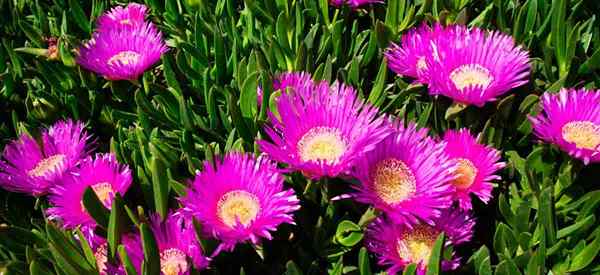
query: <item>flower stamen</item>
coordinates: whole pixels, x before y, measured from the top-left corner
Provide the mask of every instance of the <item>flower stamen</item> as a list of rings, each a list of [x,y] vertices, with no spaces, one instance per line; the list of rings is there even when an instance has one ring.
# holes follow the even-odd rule
[[[217,204],[217,215],[225,225],[233,228],[238,222],[247,227],[257,216],[260,210],[260,204],[258,199],[254,194],[241,190],[234,190],[226,193],[220,198]]]
[[[589,121],[573,121],[565,124],[562,128],[562,136],[565,141],[569,142],[574,143],[577,148],[582,149],[596,150],[600,144],[600,125],[594,123]]]
[[[165,250],[160,253],[160,262],[162,274],[167,275],[176,275],[183,274],[189,270],[186,254],[177,248],[170,248]]]
[[[142,55],[134,51],[121,51],[110,58],[106,63],[110,66],[114,66],[119,64],[126,65],[132,65],[136,64],[140,60],[141,56]]]
[[[371,174],[374,186],[374,190],[381,200],[389,204],[401,202],[411,197],[416,191],[416,180],[414,175],[410,168],[402,161],[394,158],[389,158],[379,162]]]
[[[400,258],[409,260],[413,263],[422,263],[427,264],[431,255],[432,248],[439,233],[431,227],[426,225],[416,225],[412,231],[406,232],[398,239],[396,249]]]
[[[476,86],[485,89],[490,85],[494,78],[488,69],[478,64],[466,64],[460,66],[452,71],[450,75],[450,79],[458,90],[464,90],[465,88],[472,87]]]
[[[323,161],[328,164],[332,164],[338,162],[343,154],[346,152],[347,146],[346,142],[345,142],[339,129],[328,127],[314,127],[304,134],[297,145],[300,157],[302,161]]]
[[[455,160],[459,163],[455,172],[456,178],[451,183],[458,189],[464,190],[469,188],[475,181],[478,171],[477,167],[470,160],[462,158],[458,158]]]
[[[46,158],[39,161],[35,167],[27,172],[27,174],[31,177],[39,177],[43,176],[47,173],[55,170],[62,165],[66,157],[64,154],[57,154]]]

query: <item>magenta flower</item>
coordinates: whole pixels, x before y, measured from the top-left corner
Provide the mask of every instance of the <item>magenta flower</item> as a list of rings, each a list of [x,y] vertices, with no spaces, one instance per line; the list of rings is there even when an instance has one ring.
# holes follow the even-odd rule
[[[90,229],[89,236],[86,236],[88,244],[90,245],[96,261],[96,267],[98,270],[100,275],[107,275],[112,274],[125,275],[124,270],[120,270],[117,266],[112,265],[108,260],[108,244],[105,238],[103,238],[95,234]]]
[[[58,183],[66,173],[76,167],[81,159],[86,157],[89,147],[90,137],[84,129],[83,123],[69,120],[58,122],[41,133],[41,145],[32,137],[23,133],[18,140],[13,141],[4,148],[3,157],[0,161],[0,186],[8,191],[26,193],[35,196],[40,196],[46,194],[52,186]]]
[[[373,3],[382,3],[385,1],[381,0],[330,0],[329,3],[333,6],[338,8],[344,6],[342,5],[347,5],[354,9],[358,8],[361,6],[367,5]]]
[[[366,237],[366,245],[369,250],[377,254],[379,259],[377,264],[388,267],[387,274],[397,274],[408,265],[412,263],[417,263],[417,274],[421,275],[425,274],[434,243],[440,233],[444,232],[446,236],[446,246],[452,245],[455,246],[461,244],[470,240],[473,233],[474,220],[466,213],[459,210],[452,210],[448,209],[443,211],[443,215],[435,219],[433,225],[424,223],[410,224],[396,224],[380,217],[370,224],[367,230]],[[453,255],[451,260],[442,260],[441,269],[445,271],[454,269],[458,267],[461,260]]]
[[[133,266],[136,270],[138,275],[143,273],[141,271],[142,267],[142,263],[144,258],[142,242],[139,234],[133,234],[129,233],[122,236],[121,242],[124,247],[128,257],[130,259]],[[122,270],[125,274],[123,265],[121,265],[118,267],[121,272]],[[164,275],[170,275],[169,273]]]
[[[545,141],[556,145],[562,150],[566,152],[573,157],[581,160],[586,164],[600,162],[600,93],[596,90],[592,91],[584,89],[562,89],[558,94],[546,93],[542,96],[542,106],[543,112],[536,116],[528,117],[532,123],[534,132],[539,138]]]
[[[278,225],[285,223],[294,224],[292,213],[300,208],[299,201],[292,189],[284,189],[283,182],[283,177],[273,162],[264,157],[256,158],[248,154],[236,153],[229,153],[216,163],[216,168],[208,161],[204,163],[204,171],[197,174],[195,180],[187,191],[187,195],[180,199],[183,206],[183,213],[189,217],[195,217],[203,226],[204,233],[222,241],[219,249],[232,250],[237,243],[248,241],[257,244],[261,238],[272,239],[270,231],[274,231]]]
[[[65,177],[63,183],[54,187],[51,191],[49,199],[53,206],[47,210],[50,219],[61,220],[64,228],[74,228],[78,226],[89,227],[94,227],[96,224],[92,217],[86,212],[82,202],[84,192],[89,187],[91,187],[105,207],[110,210],[115,194],[119,193],[123,197],[132,182],[131,172],[126,165],[120,165],[113,154],[96,154],[95,158],[89,157],[81,162],[80,168],[78,172]]]
[[[526,84],[529,73],[529,61],[528,52],[520,46],[515,45],[514,38],[496,31],[487,31],[476,28],[468,29],[463,26],[446,27],[444,35],[438,35],[432,46],[432,55],[427,61],[426,67],[429,68],[429,80],[430,94],[435,95],[440,94],[451,98],[456,102],[468,105],[472,104],[481,107],[487,102],[496,100],[501,95],[516,87]]]
[[[302,171],[307,177],[318,178],[326,176],[333,177],[347,173],[354,164],[355,160],[360,159],[365,153],[374,149],[376,144],[388,135],[392,131],[385,123],[385,119],[377,116],[377,109],[359,99],[354,88],[337,83],[330,87],[326,82],[314,85],[308,85],[297,88],[294,93],[283,94],[277,101],[279,116],[269,113],[272,126],[264,129],[273,142],[268,142],[264,140],[259,141],[260,148],[272,158],[288,164],[290,169]]]
[[[96,24],[99,32],[108,31],[114,29],[125,28],[129,29],[133,29],[141,27],[145,24],[145,18],[147,15],[147,8],[145,5],[136,3],[129,3],[126,7],[118,6],[113,8],[108,12],[104,13],[102,16],[98,17]]]
[[[419,27],[411,29],[408,33],[403,35],[400,45],[393,43],[384,53],[390,69],[399,75],[404,76],[408,76],[417,79],[418,82],[425,84],[429,83],[429,74],[428,70],[427,59],[432,57],[432,44],[436,40],[433,38],[445,34],[444,28],[437,24],[432,28],[425,24]]]
[[[151,227],[157,242],[160,255],[160,264],[162,273],[170,275],[185,275],[190,274],[191,266],[198,270],[208,267],[208,258],[202,255],[202,249],[196,237],[196,234],[191,223],[185,224],[182,216],[171,213],[166,217],[164,222],[161,223],[160,216],[156,215],[151,216]],[[188,257],[192,261],[188,264]]]
[[[92,39],[79,48],[79,55],[76,62],[86,69],[96,72],[109,80],[135,80],[150,67],[160,59],[161,55],[168,50],[162,38],[162,34],[152,23],[148,22],[143,24],[136,28],[115,28],[100,32],[95,33]]]
[[[471,201],[470,194],[474,194],[486,204],[492,197],[491,193],[493,188],[492,180],[500,180],[500,176],[494,174],[504,167],[506,163],[500,162],[500,152],[492,147],[478,143],[476,138],[471,135],[467,129],[445,131],[444,140],[447,143],[445,149],[450,158],[458,164],[455,174],[456,178],[450,182],[455,186],[454,199],[458,201],[461,208],[467,210],[471,210]]]
[[[384,212],[396,223],[416,222],[420,219],[427,222],[440,215],[442,209],[449,207],[452,203],[452,195],[454,188],[450,183],[453,178],[455,165],[444,152],[444,144],[438,144],[426,135],[426,129],[417,130],[414,124],[405,127],[399,124],[394,126],[395,132],[376,146],[375,150],[368,153],[358,161],[354,170],[354,176],[361,184],[353,186],[357,191],[356,196],[357,201],[369,204]]]
[[[284,92],[288,87],[292,91],[299,87],[307,85],[314,85],[311,74],[306,72],[285,72],[276,76],[273,82],[273,91],[280,91]],[[257,99],[259,107],[262,103],[263,99],[263,93],[262,89],[258,86],[257,93]]]

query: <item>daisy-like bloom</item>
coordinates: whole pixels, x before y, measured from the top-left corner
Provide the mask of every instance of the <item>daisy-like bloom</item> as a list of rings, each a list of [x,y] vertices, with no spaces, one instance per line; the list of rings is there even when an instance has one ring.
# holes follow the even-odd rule
[[[430,225],[425,223],[409,224],[396,224],[381,217],[372,222],[367,229],[366,240],[366,245],[368,249],[378,255],[378,265],[387,266],[387,274],[397,274],[408,265],[413,263],[417,263],[417,274],[425,274],[434,244],[439,234],[443,232],[446,236],[445,246],[453,245],[454,246],[461,244],[470,240],[473,233],[474,220],[467,214],[459,210],[445,210],[441,217],[434,219],[434,224]],[[446,271],[454,269],[458,267],[460,262],[459,258],[453,255],[451,259],[444,259],[441,264],[442,270]]]
[[[354,169],[354,176],[361,184],[353,186],[357,191],[355,197],[359,202],[367,203],[384,212],[395,222],[399,223],[416,222],[420,219],[427,222],[440,215],[442,209],[449,207],[452,203],[452,194],[454,189],[450,182],[454,178],[453,173],[456,167],[454,162],[450,161],[444,150],[444,143],[438,143],[426,136],[426,129],[417,130],[414,124],[405,127],[400,123],[396,123],[394,133],[378,144],[374,150],[368,153],[358,161]]]
[[[444,35],[438,35],[435,42],[431,44],[432,48],[432,56],[427,61],[426,65],[429,70],[429,80],[430,94],[435,95],[440,94],[451,98],[456,102],[461,104],[482,106],[487,102],[496,100],[501,95],[516,87],[526,84],[529,73],[529,61],[528,52],[521,47],[516,45],[512,37],[497,31],[487,31],[476,28],[468,29],[462,26],[447,27]]]
[[[302,171],[306,176],[316,179],[325,176],[334,177],[349,172],[356,159],[360,159],[365,153],[374,149],[376,144],[391,133],[391,128],[387,126],[386,121],[383,117],[377,117],[377,109],[359,99],[354,88],[337,83],[330,87],[326,82],[315,85],[307,85],[297,88],[294,93],[282,94],[277,101],[277,108],[279,116],[269,112],[271,126],[264,129],[273,142],[259,141],[260,148],[275,160],[289,164],[290,169]]]
[[[600,162],[600,91],[596,90],[577,89],[562,89],[558,94],[546,93],[542,96],[542,105],[543,112],[536,116],[528,117],[532,123],[534,132],[539,138],[545,141],[556,145],[562,150],[566,152],[573,157],[581,160],[586,164]]]
[[[288,87],[292,92],[298,87],[309,85],[314,85],[311,74],[306,72],[285,72],[276,76],[273,82],[273,91],[285,91]],[[263,92],[260,86],[257,90],[257,98],[259,106],[262,104],[263,98]]]
[[[236,153],[228,153],[214,166],[209,162],[205,162],[203,171],[197,174],[195,180],[187,191],[187,195],[180,199],[184,207],[182,213],[188,217],[193,216],[203,225],[204,233],[222,241],[218,249],[232,250],[237,243],[248,241],[257,244],[261,238],[272,239],[270,231],[274,231],[278,225],[284,223],[295,224],[291,213],[300,208],[299,201],[292,189],[284,189],[282,175],[274,163],[263,156],[256,158],[248,154]]]
[[[76,62],[86,69],[96,72],[109,80],[135,80],[150,67],[160,59],[161,55],[168,50],[162,38],[162,33],[150,22],[141,25],[135,28],[115,28],[100,32],[95,33],[92,39],[79,48],[79,55]]]
[[[81,159],[86,157],[89,149],[90,136],[86,133],[83,123],[69,120],[58,122],[41,133],[41,145],[31,136],[24,134],[6,146],[3,153],[3,159],[0,159],[0,186],[8,191],[26,193],[36,196],[45,195],[53,185],[59,182],[64,175],[78,164]]]
[[[443,28],[438,23],[432,28],[425,24],[419,27],[411,29],[408,33],[403,35],[400,45],[394,43],[384,52],[390,69],[399,75],[404,76],[408,76],[417,79],[417,81],[424,84],[428,83],[429,76],[427,60],[431,55],[432,50],[431,45],[434,41],[433,37],[444,34]]]
[[[197,270],[202,269],[208,266],[208,259],[202,255],[202,250],[196,238],[194,229],[191,225],[191,223],[185,224],[182,216],[171,213],[166,217],[164,222],[161,222],[160,216],[156,215],[151,216],[151,226],[158,245],[160,256],[160,265],[162,274],[167,275],[176,275],[189,274],[192,266]],[[187,261],[191,258],[191,263]]]
[[[115,7],[98,18],[96,23],[98,31],[102,32],[111,30],[117,28],[127,28],[132,29],[137,28],[145,24],[145,18],[147,14],[147,8],[145,5],[136,3],[129,3],[126,7],[120,6]]]
[[[118,193],[123,196],[131,184],[132,180],[131,173],[127,166],[119,164],[113,154],[96,154],[95,158],[89,157],[81,162],[80,168],[78,172],[65,177],[63,183],[54,187],[51,191],[49,199],[53,206],[47,210],[50,219],[61,220],[64,228],[74,228],[78,226],[88,227],[92,227],[96,224],[92,217],[86,212],[82,201],[85,190],[90,186],[106,208],[110,209],[115,195]]]
[[[347,5],[354,9],[358,8],[362,6],[374,3],[382,3],[385,1],[381,0],[330,0],[329,3],[333,6],[338,8],[344,6],[342,5]]]
[[[474,194],[486,203],[492,198],[491,192],[493,188],[492,180],[499,180],[500,176],[494,174],[506,164],[500,161],[500,152],[492,147],[478,143],[476,138],[472,136],[466,128],[459,130],[448,130],[444,135],[444,140],[446,143],[446,152],[452,160],[458,164],[455,174],[456,178],[450,182],[455,188],[454,199],[458,201],[461,208],[468,210],[472,208],[470,194]]]

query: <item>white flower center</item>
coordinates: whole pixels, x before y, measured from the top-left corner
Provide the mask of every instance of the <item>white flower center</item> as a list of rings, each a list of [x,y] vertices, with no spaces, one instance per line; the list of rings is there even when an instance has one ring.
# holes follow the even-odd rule
[[[464,190],[469,188],[474,182],[478,172],[478,170],[474,164],[470,160],[462,158],[455,159],[458,163],[457,170],[453,173],[455,173],[456,177],[451,183],[458,189]]]
[[[105,243],[97,248],[94,254],[96,261],[97,268],[101,275],[103,275],[107,274],[106,271],[106,264],[108,260],[107,253],[107,244]]]
[[[405,233],[398,239],[396,249],[400,258],[411,262],[412,263],[423,263],[426,265],[429,261],[432,249],[438,234],[432,227],[425,225],[416,225],[413,230]]]
[[[488,69],[478,64],[465,64],[453,70],[450,75],[450,79],[458,90],[463,90],[466,88],[476,86],[486,89],[490,85],[494,78]]]
[[[401,202],[411,197],[416,191],[416,179],[410,168],[402,161],[394,158],[390,158],[381,161],[376,165],[374,170],[371,172],[371,176],[375,193],[386,203],[391,204]]]
[[[563,139],[567,141],[575,144],[577,148],[582,149],[596,150],[600,144],[600,125],[594,123],[589,121],[573,121],[565,124],[562,128],[562,135]]]
[[[64,154],[57,154],[46,158],[39,161],[35,167],[27,172],[27,174],[31,177],[38,177],[43,176],[47,173],[53,171],[59,167],[61,165],[62,165],[66,157]]]
[[[162,274],[167,275],[176,275],[183,274],[188,271],[188,264],[186,254],[180,250],[176,248],[170,248],[165,250],[160,253],[160,263]]]
[[[141,56],[142,55],[134,51],[121,51],[110,58],[107,62],[108,65],[112,66],[120,64],[125,65],[130,65],[136,64],[139,60]]]
[[[338,162],[340,158],[346,151],[347,145],[343,138],[340,130],[335,128],[327,127],[314,127],[304,134],[297,145],[300,157],[302,161],[323,161],[329,164],[332,164]]]
[[[258,199],[254,194],[241,190],[235,190],[225,193],[219,200],[217,206],[218,216],[225,225],[233,228],[238,222],[247,227],[257,216],[260,210],[260,204]]]

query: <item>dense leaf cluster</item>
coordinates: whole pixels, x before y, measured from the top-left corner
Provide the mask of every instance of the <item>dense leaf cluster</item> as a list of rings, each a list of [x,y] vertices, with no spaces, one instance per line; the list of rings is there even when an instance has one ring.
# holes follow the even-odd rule
[[[262,131],[272,91],[272,79],[275,73],[292,70],[311,72],[316,79],[338,80],[354,86],[365,99],[389,114],[429,127],[435,135],[449,128],[467,127],[482,134],[482,141],[502,150],[507,164],[489,205],[475,204],[476,230],[472,244],[460,249],[464,263],[456,274],[565,274],[569,272],[588,274],[600,272],[600,229],[598,222],[600,166],[586,166],[549,145],[535,142],[527,116],[538,112],[539,94],[565,87],[597,87],[600,83],[600,25],[596,16],[600,11],[595,1],[577,0],[416,0],[390,0],[358,10],[330,8],[326,0],[144,0],[150,9],[150,18],[163,32],[170,49],[160,64],[144,74],[139,82],[107,81],[75,65],[75,50],[93,31],[95,18],[119,1],[97,0],[0,0],[0,147],[22,133],[30,132],[61,118],[82,120],[97,139],[98,151],[114,152],[120,162],[128,164],[134,173],[134,185],[123,199],[117,197],[111,212],[105,211],[91,191],[86,194],[85,205],[107,233],[112,258],[124,252],[118,245],[119,232],[138,225],[144,239],[147,259],[156,266],[157,254],[143,220],[146,212],[166,213],[168,208],[175,208],[188,180],[203,162],[229,150],[258,151],[255,141],[265,135]],[[528,84],[484,108],[452,109],[449,99],[429,97],[423,88],[391,73],[383,57],[383,50],[410,28],[428,20],[494,29],[510,34],[532,53],[532,74]],[[362,246],[363,229],[373,212],[349,200],[331,201],[333,197],[350,192],[347,181],[333,180],[326,184],[313,184],[295,173],[285,180],[303,198],[302,209],[296,213],[297,226],[281,226],[272,240],[260,247],[245,245],[215,258],[206,274],[371,274],[382,270]],[[90,248],[79,243],[72,232],[63,232],[43,218],[46,201],[0,190],[0,274],[90,274],[95,265]],[[257,104],[256,92],[258,85],[264,90],[263,104]],[[150,264],[147,273],[157,269]]]

